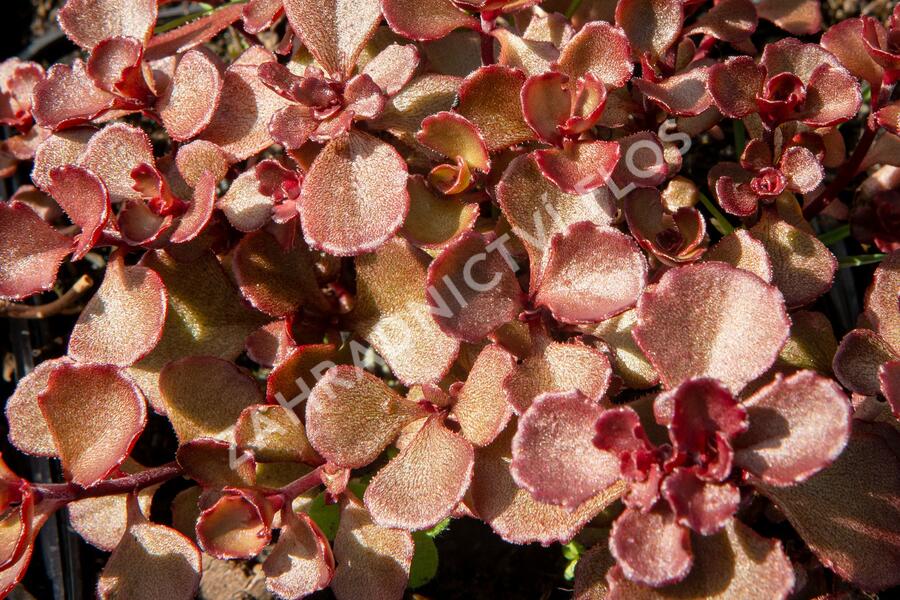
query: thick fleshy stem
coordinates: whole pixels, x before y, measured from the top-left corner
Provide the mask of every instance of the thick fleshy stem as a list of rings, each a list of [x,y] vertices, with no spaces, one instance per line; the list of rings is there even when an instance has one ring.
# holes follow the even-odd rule
[[[481,60],[483,66],[494,64],[494,39],[490,32],[494,29],[494,18],[489,18],[482,14],[481,19],[480,40]]]
[[[846,188],[851,180],[855,177],[875,138],[879,128],[871,119],[863,135],[857,144],[852,155],[843,165],[835,178],[820,195],[813,199],[803,210],[804,217],[808,220],[820,213]],[[873,114],[885,103],[889,100],[892,92],[892,85],[884,85],[872,90],[871,113]]]
[[[56,502],[63,504],[77,500],[114,495],[132,492],[165,482],[181,475],[183,470],[175,461],[163,465],[121,477],[102,481],[88,488],[84,488],[72,483],[50,484],[33,484],[36,496],[36,501],[45,500]]]

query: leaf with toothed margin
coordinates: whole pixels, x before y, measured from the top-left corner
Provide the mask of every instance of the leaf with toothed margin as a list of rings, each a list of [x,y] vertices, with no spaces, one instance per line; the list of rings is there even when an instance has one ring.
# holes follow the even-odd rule
[[[205,438],[198,438],[180,445],[175,457],[186,475],[205,488],[220,488],[224,487],[251,488],[256,484],[256,464],[251,454],[236,449],[230,442]]]
[[[303,462],[313,465],[321,464],[322,460],[309,443],[304,426],[298,415],[283,406],[259,404],[248,407],[242,411],[235,425],[234,437],[237,445],[252,452],[256,460],[261,463],[280,462]]]
[[[81,312],[69,339],[68,354],[75,361],[89,363],[110,363],[121,367],[130,366],[151,352],[161,338],[168,309],[168,300],[165,285],[157,273],[143,266],[125,266],[123,253],[115,253],[109,260],[102,285]]]
[[[693,563],[691,548],[690,530],[678,523],[674,514],[666,503],[660,503],[646,514],[629,507],[617,518],[612,527],[609,540],[610,550],[617,562],[617,566],[630,581],[655,587],[670,585],[684,579],[690,571]]]
[[[259,64],[275,61],[275,55],[260,46],[251,46],[225,70],[220,102],[208,126],[204,129],[199,138],[216,144],[236,162],[251,157],[272,144],[268,126],[273,115],[291,103],[264,85],[258,74]]]
[[[426,300],[426,275],[429,257],[400,238],[394,238],[382,246],[377,252],[357,258],[357,305],[350,317],[353,331],[372,345],[390,367],[399,380],[407,384],[436,382],[449,370],[459,350],[459,341],[445,334],[434,320]]]
[[[576,391],[540,394],[519,420],[517,431],[512,443],[512,461],[509,469],[517,484],[530,492],[535,500],[573,509],[616,483],[621,477],[618,458],[608,452],[598,449],[593,442],[595,421],[604,410],[599,404]]]
[[[271,552],[262,565],[266,578],[266,589],[282,598],[302,598],[327,586],[331,581],[335,568],[335,563],[330,544],[323,533],[311,518],[306,513],[296,513],[290,509],[281,511],[282,525],[280,535]]]
[[[352,130],[348,133],[331,141],[317,156],[304,180],[299,201],[299,208],[304,237],[310,246],[338,256],[352,256],[373,251],[383,244],[399,229],[409,209],[409,197],[406,189],[407,177],[407,164],[392,146],[368,134]]]
[[[624,30],[630,43],[636,54],[647,54],[654,62],[664,54],[677,39],[681,31],[684,18],[684,9],[681,1],[673,2],[669,0],[620,0],[615,11],[615,23]]]
[[[109,193],[110,202],[114,205],[129,200],[141,200],[142,194],[134,189],[135,181],[131,175],[134,169],[144,163],[153,166],[155,162],[152,145],[148,136],[142,129],[122,123],[112,123],[93,135],[78,158],[77,164],[89,170],[101,179]]]
[[[296,312],[301,306],[322,313],[329,312],[331,305],[324,296],[317,281],[314,263],[315,256],[302,241],[297,241],[291,250],[286,251],[271,234],[265,231],[257,231],[243,237],[232,254],[232,271],[243,296],[256,308],[272,316],[287,316]]]
[[[401,397],[378,378],[356,367],[341,365],[329,369],[312,390],[306,405],[306,423],[309,440],[314,449],[330,462],[344,467],[355,468],[369,464],[397,437],[404,426],[423,415],[422,409],[412,402]]]
[[[637,305],[638,323],[633,332],[634,338],[657,370],[665,386],[671,388],[694,376],[714,377],[722,381],[733,391],[737,391],[767,370],[774,362],[789,333],[789,322],[780,292],[754,275],[724,263],[710,262],[680,267],[667,271],[654,289],[645,291]]]
[[[795,35],[808,35],[816,33],[821,30],[823,19],[820,0],[758,0],[755,4],[759,17],[772,22],[779,27]]]
[[[338,600],[356,600],[360,598],[368,598],[372,600],[391,600],[401,597],[407,585],[414,549],[413,539],[409,532],[380,527],[374,523],[362,503],[350,494],[341,501],[341,514],[339,527],[333,545],[337,567],[330,587]]]
[[[166,415],[171,423],[180,444],[198,438],[213,438],[230,442],[237,419],[246,407],[263,402],[263,397],[256,382],[242,372],[232,362],[212,357],[193,356],[171,361],[160,372],[159,387],[166,409]]]
[[[247,490],[226,490],[224,494],[210,507],[202,511],[196,525],[197,540],[204,552],[221,559],[250,559],[259,554],[271,540],[272,535],[271,528],[273,513],[271,503],[261,494]]]
[[[148,42],[156,22],[158,9],[156,0],[137,0],[130,2],[123,0],[68,0],[63,8],[59,10],[58,19],[61,27],[68,38],[86,50],[90,50],[102,41],[115,36],[127,36],[136,38],[144,44]]]
[[[126,532],[107,562],[99,578],[97,589],[98,597],[104,600],[116,598],[165,598],[169,600],[188,600],[194,596],[200,584],[201,558],[199,550],[188,538],[171,528],[148,521],[141,513],[136,500],[131,496],[128,501],[128,524]]]
[[[104,478],[125,460],[145,425],[147,418],[145,400],[136,385],[118,369],[112,365],[63,363],[58,365],[51,373],[45,390],[38,395],[38,403],[58,450],[67,479],[83,487],[88,487]]]
[[[468,232],[446,247],[429,266],[426,283],[427,289],[427,298],[433,318],[444,332],[460,340],[476,343],[500,326],[516,317],[522,308],[522,292],[514,273],[501,250],[491,246],[488,239],[476,232]]]
[[[867,320],[885,341],[891,345],[896,353],[900,353],[900,310],[898,310],[898,298],[900,286],[900,251],[894,251],[885,258],[877,267],[871,284],[865,295],[865,310],[864,315]]]
[[[833,381],[809,371],[801,371],[786,378],[778,375],[774,381],[743,402],[749,421],[749,429],[734,440],[735,454],[735,465],[748,471],[770,485],[789,485],[805,480],[833,462],[843,450],[849,437],[851,413],[849,400]]]
[[[564,233],[556,234],[551,241],[544,268],[540,276],[537,289],[533,291],[535,304],[548,307],[559,321],[570,323],[599,322],[631,308],[640,296],[646,284],[648,268],[646,258],[631,237],[613,228],[600,226],[584,221],[570,226]]]
[[[535,138],[534,133],[524,120],[520,97],[522,87],[526,79],[524,72],[517,69],[499,65],[490,65],[479,68],[464,79],[459,88],[459,103],[455,110],[474,124],[482,134],[489,151],[497,151]]]
[[[129,493],[77,500],[69,504],[66,508],[71,526],[84,540],[97,548],[108,552],[113,551],[121,540],[127,529],[128,508],[127,508]],[[154,485],[141,490],[138,495],[138,502],[142,513],[149,518],[152,498],[159,485]],[[129,457],[118,470],[121,476],[137,473],[145,469]]]
[[[563,48],[557,62],[559,71],[573,78],[581,77],[587,74],[595,75],[609,88],[621,87],[632,77],[631,43],[622,28],[600,21],[586,24]]]
[[[0,253],[0,298],[18,300],[49,289],[55,284],[58,269],[63,260],[71,251],[74,245],[71,239],[59,233],[23,202],[0,203],[0,238],[4,241]]]
[[[571,511],[563,507],[536,501],[528,491],[517,486],[510,473],[511,441],[516,428],[512,423],[492,444],[476,451],[475,469],[470,494],[467,500],[476,516],[488,524],[501,538],[510,543],[521,544],[536,542],[546,545],[556,542],[569,542],[594,516],[621,497],[625,487],[624,482],[609,487]]]
[[[794,570],[779,541],[766,539],[762,537],[736,519],[731,519],[722,531],[710,536],[694,535],[691,543],[694,562],[691,571],[683,581],[675,585],[658,588],[643,586],[629,581],[619,567],[612,567],[606,579],[610,594],[603,596],[607,600],[723,600],[761,597],[784,600],[792,590],[795,581]]]
[[[430,528],[447,517],[462,499],[471,481],[474,459],[474,451],[472,445],[462,437],[446,428],[440,417],[430,417],[409,443],[384,467],[375,474],[365,492],[364,501],[374,522],[381,526],[415,531]]]
[[[888,425],[854,420],[852,433],[846,448],[832,465],[821,471],[805,482],[790,487],[776,487],[757,483],[756,487],[777,505],[820,561],[844,579],[867,591],[880,591],[900,584],[900,509],[895,501],[900,493],[900,458],[897,453],[899,440],[897,431]]]
[[[362,50],[375,31],[381,19],[381,8],[379,0],[285,0],[284,5],[286,16],[292,28],[303,40],[310,52],[329,75],[335,75],[339,78],[350,75]]]
[[[507,393],[507,399],[518,414],[523,414],[531,404],[533,400],[541,394],[551,392],[564,392],[576,389],[595,402],[599,402],[609,387],[612,370],[608,360],[604,354],[598,350],[579,343],[564,343],[552,341],[545,333],[538,333],[533,343],[532,354],[524,359],[505,379],[503,385]]]
[[[156,108],[162,119],[164,127],[171,138],[177,141],[186,141],[198,135],[211,123],[219,104],[223,87],[223,77],[220,71],[220,60],[210,51],[202,47],[189,51],[180,57],[172,80],[157,100]]]
[[[9,427],[9,440],[11,444],[24,453],[36,456],[49,457],[58,457],[54,440],[38,403],[38,395],[45,390],[51,373],[60,365],[73,362],[66,356],[48,360],[37,365],[33,371],[20,380],[14,392],[7,400],[5,411]]]
[[[794,308],[810,303],[830,289],[837,267],[837,260],[827,247],[813,236],[792,226],[780,219],[775,211],[763,211],[760,222],[749,230],[752,236],[764,244],[771,261],[773,272],[773,283],[780,289],[789,308]]]
[[[847,333],[841,341],[833,358],[833,369],[836,377],[842,384],[853,392],[871,396],[877,395],[880,390],[880,382],[878,376],[879,369],[882,364],[895,359],[897,355],[892,347],[876,333],[867,329],[854,329]]]
[[[420,41],[441,39],[455,29],[463,27],[476,29],[479,23],[449,0],[382,0],[382,7],[386,21],[393,31],[407,38]]]
[[[506,399],[506,394],[502,385],[504,379],[511,372],[515,365],[514,357],[498,345],[492,344],[482,349],[471,368],[465,382],[460,389],[450,412],[459,424],[462,436],[477,447],[489,445],[506,426],[513,412]]]
[[[139,264],[156,272],[163,279],[169,298],[169,305],[162,336],[152,352],[129,368],[129,375],[134,378],[155,410],[164,412],[165,406],[160,395],[158,381],[160,371],[169,361],[188,356],[212,356],[229,360],[236,358],[243,349],[246,337],[265,322],[263,315],[246,307],[242,302],[237,289],[227,277],[216,257],[210,251],[189,262],[178,262],[162,250],[144,254]]]
[[[407,184],[407,190],[410,197],[410,210],[401,229],[401,234],[413,244],[423,249],[441,249],[458,239],[466,232],[473,228],[479,212],[479,205],[474,201],[479,197],[464,195],[459,198],[446,197],[429,188],[423,176],[419,175],[410,175]]]

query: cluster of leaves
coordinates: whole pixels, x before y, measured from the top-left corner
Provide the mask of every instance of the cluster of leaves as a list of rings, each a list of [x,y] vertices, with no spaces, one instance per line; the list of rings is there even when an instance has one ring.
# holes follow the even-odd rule
[[[7,312],[55,286],[62,261],[106,257],[104,280],[78,317],[65,356],[45,362],[21,381],[6,407],[12,444],[24,453],[60,459],[67,483],[29,483],[0,463],[0,595],[24,576],[40,526],[62,506],[85,540],[112,553],[97,585],[100,598],[192,598],[200,581],[201,551],[223,560],[262,557],[269,591],[297,599],[329,586],[340,600],[401,598],[421,536],[452,517],[478,518],[512,544],[565,542],[592,528],[574,574],[577,598],[778,598],[854,587],[873,592],[900,585],[900,306],[900,136],[900,103],[891,99],[900,71],[900,7],[885,25],[871,16],[841,21],[823,33],[819,0],[259,0],[219,3],[177,27],[158,22],[158,0],[69,0],[59,13],[60,26],[87,56],[48,68],[11,58],[0,65],[0,121],[19,131],[0,148],[4,177],[30,161],[32,182],[0,205],[0,297]],[[837,343],[828,317],[810,307],[831,288],[839,262],[812,230],[840,222],[826,242],[851,235],[880,253],[859,326]],[[147,469],[129,457],[153,410],[167,417],[180,445],[172,463]],[[688,169],[692,139],[735,133],[735,156],[699,174]],[[148,520],[154,490],[177,476],[193,482],[172,501],[170,525]],[[756,531],[761,506],[790,523],[807,547],[791,548]],[[226,58],[211,45],[222,32],[240,32],[244,52]],[[762,18],[781,37],[758,51],[753,37]],[[325,505],[339,512],[338,521],[321,519]],[[823,584],[822,565],[841,578]]]

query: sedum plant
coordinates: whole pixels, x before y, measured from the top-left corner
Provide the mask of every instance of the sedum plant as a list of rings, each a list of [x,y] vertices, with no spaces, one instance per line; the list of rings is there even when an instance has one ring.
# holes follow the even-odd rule
[[[64,482],[31,482],[0,462],[0,596],[24,578],[40,527],[64,508],[75,532],[110,555],[96,585],[98,598],[192,599],[201,579],[203,556],[261,562],[269,592],[293,600],[329,587],[338,600],[402,598],[425,539],[453,518],[479,518],[507,543],[563,544],[575,559],[574,594],[580,600],[630,598],[830,598],[900,586],[900,237],[900,105],[893,90],[900,75],[900,6],[884,22],[868,15],[825,25],[819,0],[260,0],[217,2],[173,23],[159,19],[161,0],[67,0],[57,17],[76,55],[51,67],[10,57],[0,65],[0,120],[11,132],[0,148],[0,174],[8,178],[30,170],[31,181],[0,206],[0,313],[38,319],[73,308],[78,315],[63,356],[44,361],[22,378],[6,405],[10,444],[25,454],[59,460]],[[825,302],[840,268],[877,262],[856,327],[845,333]],[[152,412],[166,418],[178,451],[147,468],[131,456],[153,427]],[[846,239],[868,254],[838,259],[830,248]],[[88,297],[89,273],[99,266],[103,283]]]

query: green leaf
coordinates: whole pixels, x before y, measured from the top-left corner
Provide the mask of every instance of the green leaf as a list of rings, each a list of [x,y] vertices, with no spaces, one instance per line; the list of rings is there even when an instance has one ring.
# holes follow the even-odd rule
[[[432,580],[436,575],[438,568],[439,559],[437,547],[432,539],[426,531],[413,532],[413,538],[415,546],[415,550],[410,569],[410,574],[408,587],[414,589],[423,586]]]
[[[340,508],[339,504],[326,504],[325,499],[325,491],[315,497],[310,504],[307,512],[310,517],[322,531],[329,540],[333,540],[337,531],[340,517]]]
[[[440,534],[449,526],[451,518],[447,517],[442,521],[437,524],[433,527],[425,532],[428,537],[433,538],[437,537]]]
[[[818,238],[824,245],[828,246],[836,243],[848,237],[851,233],[849,224],[845,224],[841,226],[819,235]]]
[[[886,254],[878,253],[874,254],[849,256],[840,259],[839,263],[840,269],[878,263],[882,261],[886,256]]]
[[[566,581],[573,581],[575,574],[575,569],[577,564],[585,550],[584,546],[576,541],[573,541],[562,546],[562,551],[564,558],[568,561],[564,573],[564,577]]]

